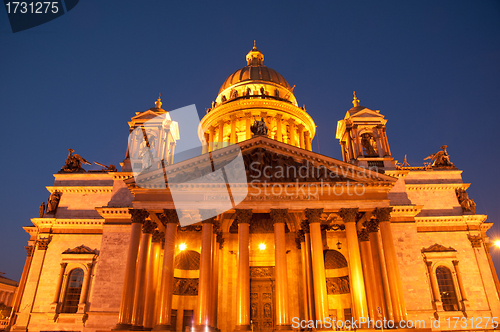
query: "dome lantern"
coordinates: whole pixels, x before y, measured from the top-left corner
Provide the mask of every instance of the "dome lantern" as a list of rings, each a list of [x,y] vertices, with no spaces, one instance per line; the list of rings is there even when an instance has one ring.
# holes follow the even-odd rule
[[[250,52],[246,55],[247,65],[248,66],[262,66],[263,64],[264,57],[261,51],[260,51],[256,48],[255,41],[254,42],[254,46]]]

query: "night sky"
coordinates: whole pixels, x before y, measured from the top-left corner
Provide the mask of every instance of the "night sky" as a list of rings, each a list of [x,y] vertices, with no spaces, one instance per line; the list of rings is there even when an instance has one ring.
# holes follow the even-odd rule
[[[387,132],[393,157],[402,163],[405,153],[411,166],[421,166],[425,157],[440,150],[441,145],[447,144],[451,161],[462,171],[464,182],[471,183],[468,196],[476,201],[478,214],[489,214],[488,221],[497,222],[500,216],[499,138],[500,112],[500,1],[329,1],[319,2],[297,1],[233,1],[225,3],[212,1],[96,1],[84,0],[65,15],[45,24],[22,32],[12,33],[5,8],[0,8],[0,108],[3,125],[0,134],[2,189],[0,217],[0,270],[8,277],[19,281],[26,255],[24,248],[29,237],[21,227],[31,225],[30,218],[37,217],[39,205],[50,196],[45,187],[53,184],[53,175],[63,166],[69,147],[90,161],[118,165],[125,157],[128,134],[127,121],[138,112],[151,108],[161,91],[164,110],[171,110],[195,103],[201,117],[212,103],[226,77],[246,64],[245,57],[255,41],[265,57],[264,64],[282,74],[293,87],[300,107],[303,103],[317,125],[317,135],[313,142],[313,151],[342,160],[339,143],[335,138],[336,123],[351,106],[353,89],[363,106],[380,111],[388,119]],[[500,238],[500,221],[489,233],[491,239]],[[493,249],[496,266],[500,269],[500,249]]]

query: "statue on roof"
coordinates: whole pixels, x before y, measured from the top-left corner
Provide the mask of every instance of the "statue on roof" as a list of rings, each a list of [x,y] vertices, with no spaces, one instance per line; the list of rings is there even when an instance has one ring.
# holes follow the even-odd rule
[[[69,152],[64,166],[61,168],[60,172],[63,173],[85,172],[81,165],[83,163],[87,165],[91,165],[91,163],[77,154],[73,154],[74,150],[72,149],[68,149]]]
[[[262,120],[255,120],[255,121],[250,128],[252,133],[255,135],[260,135],[267,136],[268,128],[262,116],[261,119]]]
[[[44,215],[45,211],[45,202],[42,202],[42,203],[39,208],[39,216],[41,219]]]
[[[56,190],[57,191],[52,192],[48,200],[47,208],[46,213],[49,214],[54,214],[56,211],[60,201],[62,193]]]
[[[432,154],[425,158],[423,159],[426,160],[431,159],[432,165],[434,167],[455,167],[453,163],[449,160],[449,156],[446,149],[448,145],[445,145],[441,146],[442,151],[440,151],[434,154]]]

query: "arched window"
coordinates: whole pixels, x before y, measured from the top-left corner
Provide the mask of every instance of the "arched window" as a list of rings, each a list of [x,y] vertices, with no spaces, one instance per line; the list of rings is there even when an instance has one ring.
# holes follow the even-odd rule
[[[339,251],[335,250],[325,250],[324,253],[325,269],[339,269],[343,268],[348,267],[347,261],[343,255]]]
[[[69,274],[67,285],[62,308],[61,313],[77,313],[82,287],[84,275],[84,271],[79,268],[72,270]]]
[[[186,250],[179,253],[179,254],[175,256],[175,261],[174,265],[176,269],[185,270],[199,270],[200,268],[200,255],[198,252],[190,250]]]
[[[436,267],[436,275],[443,308],[446,311],[458,311],[458,303],[457,296],[454,285],[451,272],[448,268],[443,266]]]

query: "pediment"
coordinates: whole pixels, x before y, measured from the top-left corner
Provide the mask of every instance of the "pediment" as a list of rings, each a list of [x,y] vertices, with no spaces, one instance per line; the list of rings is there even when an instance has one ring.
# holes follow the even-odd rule
[[[394,184],[397,180],[392,177],[313,152],[302,149],[262,136],[256,136],[251,139],[205,154],[165,167],[165,170],[161,169],[152,170],[140,175],[134,180],[133,178],[126,181],[127,184],[132,185],[136,183],[143,188],[160,188],[157,181],[163,181],[166,173],[169,184],[181,184],[194,181],[212,173],[212,163],[215,169],[225,168],[226,172],[237,171],[226,167],[233,165],[232,161],[241,153],[243,158],[248,183],[255,182],[266,182],[270,183],[285,182],[331,182],[379,183]],[[209,179],[213,183],[225,183],[225,179],[214,177]]]
[[[97,250],[93,250],[90,248],[84,245],[83,245],[70,249],[69,247],[65,252],[64,250],[63,254],[97,254]]]
[[[446,247],[440,244],[436,243],[426,248],[423,248],[422,251],[423,253],[434,252],[456,252],[456,250],[454,248],[450,247]]]
[[[163,112],[163,113],[153,111],[151,110],[146,110],[148,111],[140,112],[135,116],[131,118],[132,121],[137,120],[148,120],[159,116],[160,115],[161,115],[167,112]]]
[[[362,110],[358,111],[354,113],[350,113],[350,118],[355,118],[364,117],[362,118],[368,117],[372,117],[384,119],[384,116],[380,114],[380,111],[368,109],[369,108],[365,108]]]

